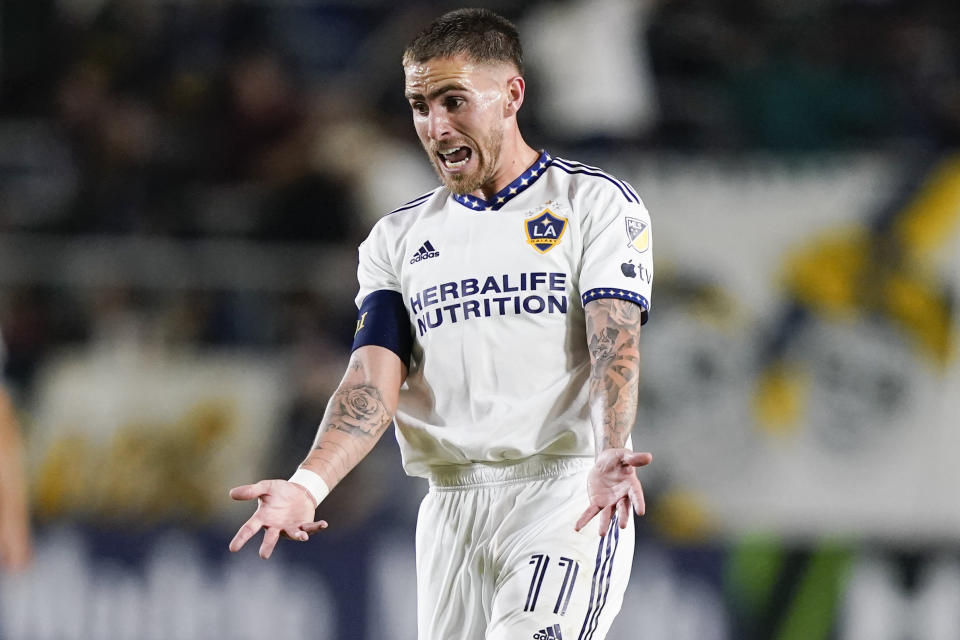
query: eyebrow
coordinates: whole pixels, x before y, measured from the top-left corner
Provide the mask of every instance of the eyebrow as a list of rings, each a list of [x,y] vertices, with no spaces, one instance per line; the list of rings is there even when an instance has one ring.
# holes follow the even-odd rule
[[[459,91],[466,90],[466,87],[458,83],[449,83],[438,88],[428,94],[427,99],[433,99],[449,91]],[[408,99],[424,99],[423,95],[419,93],[412,93],[406,92],[404,96]]]

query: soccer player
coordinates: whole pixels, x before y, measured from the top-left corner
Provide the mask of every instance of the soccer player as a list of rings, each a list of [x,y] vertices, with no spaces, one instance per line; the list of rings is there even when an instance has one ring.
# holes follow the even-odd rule
[[[466,9],[445,14],[416,36],[404,53],[405,91],[417,133],[443,184],[381,218],[360,248],[357,331],[348,368],[324,415],[312,450],[290,480],[266,480],[232,489],[233,499],[259,499],[258,508],[229,544],[235,552],[262,529],[261,557],[269,557],[280,536],[302,541],[328,525],[312,518],[325,495],[367,454],[394,419],[406,473],[429,478],[430,489],[421,506],[417,529],[418,623],[420,640],[601,639],[620,607],[632,563],[633,517],[644,512],[644,498],[635,468],[650,463],[651,455],[631,451],[630,436],[637,409],[640,329],[648,314],[653,267],[649,216],[633,188],[596,168],[536,151],[523,140],[516,119],[525,91],[520,43],[514,25],[490,11]]]

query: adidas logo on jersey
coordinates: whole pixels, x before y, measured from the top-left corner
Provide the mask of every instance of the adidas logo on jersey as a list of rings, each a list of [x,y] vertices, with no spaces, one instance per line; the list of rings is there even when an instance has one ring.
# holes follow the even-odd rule
[[[437,257],[440,255],[438,250],[435,249],[429,240],[424,242],[411,259],[409,264],[413,264],[419,261]]]
[[[559,624],[556,624],[551,627],[543,629],[533,634],[533,640],[562,640],[561,628]]]

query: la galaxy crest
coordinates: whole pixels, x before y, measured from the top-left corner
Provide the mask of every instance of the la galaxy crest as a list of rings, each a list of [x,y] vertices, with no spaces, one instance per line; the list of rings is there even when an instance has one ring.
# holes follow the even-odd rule
[[[567,225],[567,219],[556,215],[549,209],[544,209],[539,215],[525,221],[526,242],[540,253],[545,253],[556,246],[561,240]]]
[[[640,253],[645,252],[649,247],[649,227],[648,223],[638,219],[626,216],[625,221],[627,235],[630,241],[628,245]]]

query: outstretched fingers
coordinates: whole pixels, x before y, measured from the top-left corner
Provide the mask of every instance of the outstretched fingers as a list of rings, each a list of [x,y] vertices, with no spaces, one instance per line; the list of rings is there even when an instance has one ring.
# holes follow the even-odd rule
[[[259,554],[261,558],[268,559],[271,555],[279,539],[281,532],[280,528],[268,527],[265,532],[263,541],[260,547]]]
[[[647,452],[631,452],[624,455],[622,461],[627,464],[633,467],[638,467],[645,466],[651,463],[653,458],[651,453]]]
[[[304,532],[311,534],[316,533],[328,527],[328,523],[324,520],[320,520],[318,521],[305,523],[301,524],[299,528]]]
[[[267,493],[267,488],[263,481],[252,484],[244,485],[232,488],[229,493],[231,498],[238,501],[243,501],[258,498]]]
[[[626,528],[629,521],[630,513],[630,505],[631,501],[624,495],[617,503],[616,508],[619,528],[624,529]]]
[[[290,526],[283,528],[282,535],[287,538],[295,541],[306,542],[309,538],[309,534],[298,527],[300,526]]]
[[[229,544],[229,549],[234,552],[238,551],[255,535],[262,529],[262,523],[254,516],[249,519],[238,531]]]
[[[605,536],[610,528],[610,526],[616,506],[617,505],[611,505],[601,510],[600,514],[599,529],[599,533],[601,537]]]
[[[575,524],[575,531],[579,531],[601,511],[601,507],[591,504],[583,513]]]
[[[645,500],[640,482],[638,480],[634,483],[632,483],[628,490],[628,493],[630,500],[637,515],[642,516],[645,512]]]
[[[234,552],[238,551],[252,538],[262,530],[266,531],[259,552],[261,557],[265,559],[269,558],[281,535],[292,540],[304,542],[308,540],[310,535],[327,527],[327,523],[322,521],[296,526],[290,526],[281,528],[275,527],[266,527],[257,517],[251,517],[238,531],[229,544],[229,549]]]

